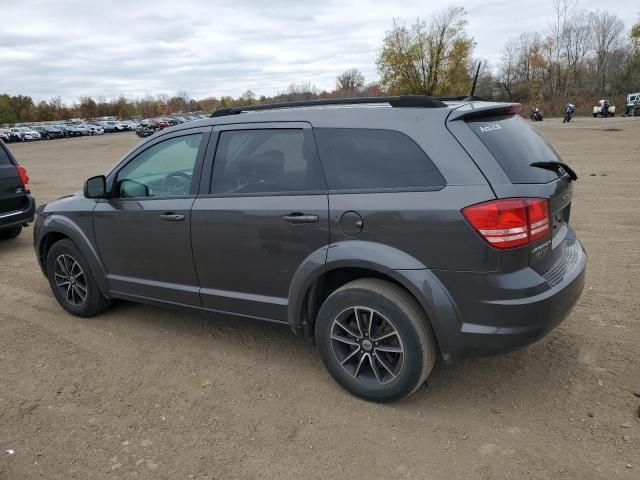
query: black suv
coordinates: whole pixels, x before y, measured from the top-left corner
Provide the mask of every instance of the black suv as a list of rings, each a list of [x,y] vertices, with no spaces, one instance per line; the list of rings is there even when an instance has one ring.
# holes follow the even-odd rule
[[[200,310],[241,319],[248,318],[290,325],[293,331],[315,342],[332,377],[347,390],[370,401],[392,401],[411,394],[426,380],[438,355],[448,360],[511,350],[539,339],[565,318],[583,291],[586,255],[569,224],[574,174],[549,145],[520,118],[518,105],[471,100],[408,96],[306,102],[219,110],[208,119],[164,129],[136,146],[105,175],[88,179],[83,191],[38,208],[34,232],[36,253],[57,300],[69,313],[88,317],[102,312],[113,298]]]
[[[14,157],[4,143],[0,140],[0,240],[15,238],[21,233],[22,227],[33,220],[35,208],[35,203],[30,193],[29,178],[24,167],[18,165]]]

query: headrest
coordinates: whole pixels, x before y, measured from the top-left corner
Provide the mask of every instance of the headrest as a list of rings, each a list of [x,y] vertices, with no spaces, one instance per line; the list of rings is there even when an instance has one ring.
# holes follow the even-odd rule
[[[283,152],[272,150],[248,157],[244,158],[237,163],[237,167],[238,173],[246,176],[259,175],[278,175],[284,173],[284,162],[285,158]]]

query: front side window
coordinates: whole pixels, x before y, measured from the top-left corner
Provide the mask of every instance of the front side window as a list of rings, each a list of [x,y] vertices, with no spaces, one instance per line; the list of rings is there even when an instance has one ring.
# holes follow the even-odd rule
[[[408,189],[439,189],[445,185],[444,179],[427,155],[410,137],[398,131],[378,129],[318,128],[314,130],[320,156],[330,190],[385,190]]]
[[[116,195],[122,198],[143,197],[162,197],[185,196],[190,194],[195,164],[203,134],[199,133],[169,139],[154,145],[141,153],[131,161],[118,173],[116,187]]]
[[[323,174],[313,149],[313,140],[310,133],[300,129],[266,129],[262,130],[238,130],[221,132],[214,163],[211,194],[256,194],[318,191],[325,189]]]

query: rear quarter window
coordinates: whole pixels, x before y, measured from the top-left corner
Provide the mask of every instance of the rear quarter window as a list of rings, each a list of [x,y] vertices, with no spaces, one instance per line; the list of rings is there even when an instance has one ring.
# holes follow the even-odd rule
[[[513,183],[548,183],[558,178],[557,174],[551,171],[530,166],[532,162],[547,161],[560,161],[558,154],[545,140],[518,115],[508,115],[506,116],[484,117],[467,121],[469,126],[491,153]]]
[[[424,151],[408,136],[398,131],[377,129],[321,128],[314,128],[314,133],[329,189],[334,190],[384,190],[419,189],[441,189],[445,184],[445,180]]]

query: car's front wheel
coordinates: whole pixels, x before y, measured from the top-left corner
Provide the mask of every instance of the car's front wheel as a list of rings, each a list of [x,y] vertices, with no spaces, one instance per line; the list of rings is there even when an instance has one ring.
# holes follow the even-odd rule
[[[414,393],[425,381],[434,366],[436,355],[435,339],[424,313],[413,297],[401,288],[387,281],[376,279],[362,279],[348,283],[331,294],[321,306],[316,322],[315,337],[323,362],[331,375],[340,385],[354,395],[370,401],[387,402],[398,400]]]
[[[52,292],[61,306],[71,314],[82,317],[92,317],[104,311],[109,307],[111,302],[103,296],[84,257],[71,240],[65,239],[57,242],[50,248],[46,258],[47,275]]]

